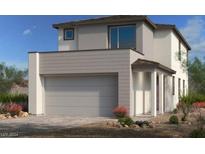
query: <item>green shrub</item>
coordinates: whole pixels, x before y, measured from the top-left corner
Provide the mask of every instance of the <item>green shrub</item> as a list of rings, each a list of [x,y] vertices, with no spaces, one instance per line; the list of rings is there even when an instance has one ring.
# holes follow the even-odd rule
[[[3,103],[11,103],[9,102],[21,103],[28,102],[28,95],[26,94],[15,94],[5,93],[1,93],[0,96],[0,102]]]
[[[16,94],[4,93],[0,93],[0,104],[4,105],[5,104],[15,103],[21,105],[23,107],[23,111],[28,111],[28,95],[26,94]]]
[[[193,138],[205,138],[205,130],[201,129],[198,129],[194,130],[190,133],[190,137]]]
[[[191,111],[193,107],[192,105],[197,99],[198,97],[198,101],[200,97],[197,95],[193,93],[188,93],[190,94],[180,97],[179,102],[177,106],[177,108],[180,112],[181,110],[183,114],[182,120],[181,118],[182,121],[186,121],[188,116]]]
[[[178,112],[177,108],[176,108],[175,109],[174,108],[172,112],[174,113],[172,114],[177,114]]]
[[[125,125],[129,126],[135,123],[134,122],[132,119],[133,118],[127,117],[122,117],[124,118],[119,118],[118,121],[122,126],[126,126]]]
[[[176,115],[172,115],[169,119],[169,123],[172,124],[178,124],[179,122],[178,117]]]
[[[196,102],[204,102],[205,100],[205,95],[204,95],[197,93],[193,92],[189,92],[189,94],[181,97],[180,100],[180,102],[186,102],[190,104],[192,104]]]

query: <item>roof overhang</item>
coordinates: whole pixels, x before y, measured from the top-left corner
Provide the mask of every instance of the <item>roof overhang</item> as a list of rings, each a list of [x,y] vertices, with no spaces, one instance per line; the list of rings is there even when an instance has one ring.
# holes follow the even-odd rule
[[[146,16],[141,15],[135,16],[137,15],[116,15],[114,16],[109,16],[97,18],[84,20],[73,21],[69,22],[53,24],[53,28],[59,29],[60,28],[65,28],[84,25],[89,25],[104,24],[108,24],[121,23],[130,22],[143,21],[147,23],[151,28],[155,29],[157,28],[155,24]]]
[[[132,66],[133,69],[138,68],[144,68],[144,67],[148,68],[152,68],[161,70],[169,74],[174,74],[177,72],[173,70],[172,69],[161,64],[157,62],[143,59],[139,59],[133,63]]]

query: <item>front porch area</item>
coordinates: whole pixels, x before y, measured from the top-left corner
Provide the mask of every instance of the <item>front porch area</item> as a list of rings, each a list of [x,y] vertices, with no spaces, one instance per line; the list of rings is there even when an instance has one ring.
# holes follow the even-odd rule
[[[157,116],[158,114],[162,114],[165,112],[171,111],[172,109],[173,104],[172,97],[171,78],[175,71],[156,62],[142,59],[138,59],[134,64],[132,64],[133,85],[134,107],[134,115],[137,116],[147,115],[148,116]]]

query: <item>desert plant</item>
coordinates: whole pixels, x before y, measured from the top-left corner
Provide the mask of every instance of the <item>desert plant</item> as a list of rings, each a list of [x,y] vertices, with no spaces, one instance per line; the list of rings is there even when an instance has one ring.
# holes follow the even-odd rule
[[[23,109],[22,110],[27,112],[28,110],[28,95],[26,94],[15,94],[5,93],[1,93],[0,96],[0,103],[5,105],[6,104],[10,104],[11,102],[15,102],[17,104],[21,105]]]
[[[4,93],[0,93],[0,102],[3,103],[11,103],[9,102],[21,103],[28,102],[28,95],[26,94],[16,94]]]
[[[199,108],[205,108],[205,102],[197,102],[193,103],[193,106]]]
[[[134,122],[132,119],[133,118],[127,117],[121,117],[123,118],[119,118],[118,121],[122,126],[126,126],[125,125],[129,126],[135,123]]]
[[[205,138],[205,130],[203,129],[197,129],[193,130],[190,134],[190,137],[193,138]]]
[[[126,107],[123,106],[120,106],[116,107],[113,111],[114,115],[118,118],[122,118],[126,116],[127,116],[128,111]]]
[[[19,104],[13,103],[9,103],[11,104],[5,104],[3,107],[5,112],[7,112],[11,114],[12,116],[17,115],[18,115],[19,112],[22,111],[22,106]]]
[[[176,108],[175,109],[174,108],[172,112],[174,113],[172,114],[177,114],[178,112],[177,108]]]
[[[169,119],[169,123],[172,124],[178,124],[179,122],[178,117],[176,115],[172,115]]]
[[[180,101],[177,106],[177,109],[180,111],[182,111],[183,115],[182,119],[180,120],[185,121],[186,121],[188,116],[191,111],[193,102],[193,99],[192,94],[191,94],[184,96],[180,97]]]
[[[5,110],[5,104],[0,104],[0,114],[4,114],[8,112]]]

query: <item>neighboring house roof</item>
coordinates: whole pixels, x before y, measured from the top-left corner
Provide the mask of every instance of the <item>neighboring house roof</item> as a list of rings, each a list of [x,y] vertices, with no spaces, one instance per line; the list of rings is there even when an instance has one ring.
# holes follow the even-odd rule
[[[62,28],[64,28],[76,26],[85,25],[102,24],[108,24],[119,23],[130,22],[143,21],[147,23],[153,30],[158,30],[169,29],[174,31],[174,32],[177,36],[184,44],[187,48],[189,50],[191,50],[191,48],[187,41],[186,40],[183,36],[179,31],[175,25],[165,24],[156,24],[151,21],[147,16],[139,15],[116,15],[114,16],[109,16],[92,19],[82,20],[68,22],[53,24],[53,27],[57,29]]]
[[[164,71],[170,73],[170,74],[174,74],[177,72],[157,62],[143,59],[139,59],[132,64],[132,68],[141,68],[146,67],[153,68],[157,68]]]

